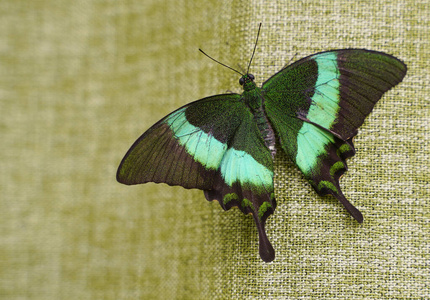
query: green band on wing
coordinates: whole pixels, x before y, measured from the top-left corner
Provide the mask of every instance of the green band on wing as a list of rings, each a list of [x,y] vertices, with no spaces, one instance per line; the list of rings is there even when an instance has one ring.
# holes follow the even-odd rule
[[[343,143],[339,149],[340,152],[343,153],[348,152],[346,151],[351,151],[351,147],[347,144],[345,143],[344,145]]]
[[[324,188],[328,189],[336,193],[338,193],[338,191],[334,184],[328,181],[320,181],[318,185],[318,190],[320,191]]]
[[[242,203],[243,204],[241,204],[243,208],[248,207],[250,207],[252,209],[253,207],[252,202],[246,198],[243,198]]]
[[[330,168],[330,175],[333,177],[336,172],[342,169],[345,169],[345,166],[343,162],[341,161],[337,161],[337,162],[333,164]]]
[[[239,198],[237,194],[235,193],[230,193],[226,194],[223,198],[223,201],[224,205],[228,203],[233,200],[239,200]]]
[[[299,167],[306,175],[314,168],[318,161],[318,156],[326,152],[325,145],[331,142],[333,143],[335,141],[332,134],[316,126],[309,123],[304,122],[298,134],[297,138],[298,150],[297,148],[296,162]]]
[[[340,75],[337,64],[337,56],[335,52],[327,52],[314,57],[318,67],[318,77],[315,86],[311,104],[308,112],[306,118],[310,121],[323,127],[329,129],[333,124],[337,116],[339,105],[339,81],[338,79]],[[296,163],[306,175],[316,166],[318,160],[318,156],[326,152],[325,145],[334,141],[333,135],[326,131],[321,129],[314,125],[304,122],[298,133],[297,140],[297,146]]]
[[[336,153],[340,158],[345,152],[352,151],[352,148],[346,143],[342,144],[336,151]]]
[[[264,215],[264,214],[268,209],[272,207],[269,202],[265,201],[260,207],[258,211],[258,216],[260,220],[261,220]]]
[[[339,108],[340,88],[339,79],[340,74],[337,62],[337,56],[335,52],[329,52],[316,56],[315,61],[317,62],[318,70],[318,77],[316,83],[315,82],[314,94],[311,98],[312,102],[307,115],[307,119],[325,128],[330,129],[337,116]]]
[[[174,113],[165,121],[173,132],[180,145],[185,147],[186,151],[197,161],[199,162],[208,169],[217,170],[222,159],[227,148],[227,145],[219,141],[198,128],[189,123],[187,120],[184,112],[186,108],[184,108]]]
[[[243,151],[231,148],[226,151],[221,162],[220,168],[221,174],[226,184],[231,187],[234,183],[238,182],[242,185],[247,183],[252,185],[256,190],[260,190],[260,192],[267,192],[266,187],[269,191],[273,181],[273,172],[258,162],[250,155]]]

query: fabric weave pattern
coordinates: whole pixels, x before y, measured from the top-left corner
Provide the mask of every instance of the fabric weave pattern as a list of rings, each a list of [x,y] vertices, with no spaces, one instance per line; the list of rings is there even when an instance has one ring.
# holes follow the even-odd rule
[[[0,299],[423,299],[429,297],[430,167],[429,61],[430,7],[428,0],[352,1],[183,1],[42,0],[38,1],[1,1],[0,6],[0,70],[1,152],[0,196]],[[386,52],[403,60],[409,67],[403,82],[383,96],[354,139],[357,154],[348,161],[349,170],[340,181],[344,194],[364,214],[364,224],[358,225],[333,198],[318,196],[295,167],[281,154],[275,163],[275,191],[278,205],[274,214],[267,220],[266,229],[277,255],[274,262],[266,264],[258,256],[258,236],[253,220],[236,209],[224,213],[217,203],[208,203],[201,191],[152,184],[130,187],[115,182],[116,168],[131,143],[151,125],[175,109],[194,100],[230,90],[240,92],[237,74],[212,62],[199,53],[199,48],[226,64],[245,68],[250,57],[259,22],[263,23],[260,39],[251,69],[259,85],[290,61],[324,50],[344,48],[363,48]]]

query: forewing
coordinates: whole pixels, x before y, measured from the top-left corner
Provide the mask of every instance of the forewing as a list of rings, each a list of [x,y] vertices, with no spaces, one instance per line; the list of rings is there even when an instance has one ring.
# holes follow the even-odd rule
[[[181,107],[158,122],[145,132],[132,146],[123,159],[118,169],[117,180],[122,183],[130,185],[149,182],[162,183],[182,186],[186,188],[208,189],[212,187],[214,177],[217,172],[222,159],[227,149],[228,145],[241,121],[238,113],[242,111],[243,104],[240,100],[240,96],[236,94],[225,94],[202,99]]]
[[[358,127],[362,125],[364,120],[384,93],[402,81],[406,73],[406,65],[395,57],[380,52],[357,49],[346,49],[319,53],[300,60],[288,66],[267,80],[263,85],[263,90],[267,99],[265,105],[275,105],[285,114],[317,125],[333,133],[346,141],[356,135]]]

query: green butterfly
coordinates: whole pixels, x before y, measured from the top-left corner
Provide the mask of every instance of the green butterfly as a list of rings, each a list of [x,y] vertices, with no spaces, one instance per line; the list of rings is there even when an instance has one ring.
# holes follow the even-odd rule
[[[278,145],[304,174],[319,195],[330,194],[337,198],[357,221],[362,223],[364,217],[343,195],[339,185],[339,178],[347,169],[346,159],[355,155],[352,139],[367,116],[384,93],[402,81],[406,73],[406,65],[394,57],[384,53],[360,49],[344,49],[322,52],[306,57],[284,68],[264,82],[261,88],[257,87],[252,74],[243,74],[239,81],[243,88],[243,94],[230,93],[212,96],[185,105],[162,119],[145,132],[132,146],[123,159],[117,173],[117,181],[129,185],[151,182],[201,189],[208,201],[217,200],[225,211],[236,205],[243,213],[253,215],[259,234],[259,254],[266,263],[272,261],[276,254],[266,235],[265,222],[276,208],[273,179],[274,171],[273,162]]]

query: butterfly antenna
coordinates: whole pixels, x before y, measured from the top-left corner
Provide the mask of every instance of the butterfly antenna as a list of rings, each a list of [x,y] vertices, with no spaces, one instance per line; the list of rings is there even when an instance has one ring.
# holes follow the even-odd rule
[[[207,54],[201,49],[199,47],[199,51],[212,60],[225,67],[232,70],[237,73],[238,73],[243,76],[244,75],[240,72],[234,69],[233,68],[226,65],[213,58]]]
[[[251,58],[249,62],[248,69],[246,74],[249,74],[249,70],[252,60],[254,56],[257,45],[260,32],[260,31],[262,24],[261,22],[259,25],[256,41],[255,44]]]

